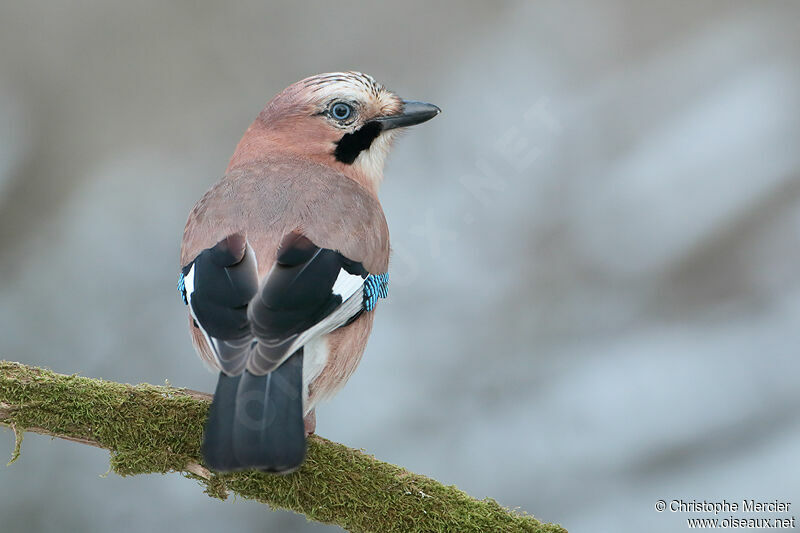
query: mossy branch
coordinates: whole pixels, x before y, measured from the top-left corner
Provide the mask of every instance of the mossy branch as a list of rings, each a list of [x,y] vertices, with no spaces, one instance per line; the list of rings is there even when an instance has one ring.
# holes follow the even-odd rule
[[[224,499],[229,490],[243,497],[304,514],[311,520],[336,524],[353,532],[566,532],[560,526],[542,523],[529,516],[505,509],[493,500],[476,500],[456,488],[378,460],[369,455],[317,436],[310,437],[306,462],[298,472],[284,476],[253,472],[222,474],[211,473],[199,464],[199,448],[210,397],[202,393],[162,386],[123,384],[57,373],[12,362],[0,361],[0,423],[12,427],[18,436],[12,460],[18,455],[23,431],[31,431],[111,450],[111,469],[123,476],[148,473],[180,472],[204,485],[209,495]]]

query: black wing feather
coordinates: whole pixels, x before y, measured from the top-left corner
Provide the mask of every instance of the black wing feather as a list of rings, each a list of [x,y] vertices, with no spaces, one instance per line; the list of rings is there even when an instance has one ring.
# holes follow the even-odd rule
[[[258,289],[257,269],[254,256],[242,234],[233,234],[200,254],[182,270],[192,289],[187,295],[193,316],[203,331],[223,371],[230,375],[239,375],[246,367],[259,376],[272,371],[290,355],[289,351],[299,336],[324,320],[341,306],[344,297],[334,291],[334,285],[342,272],[365,279],[369,274],[360,263],[350,260],[334,250],[318,247],[302,234],[293,231],[282,240],[275,262],[262,287]],[[349,322],[361,312],[361,306],[332,326],[339,327]]]
[[[254,256],[249,252],[243,236],[236,234],[220,241],[217,245],[200,253],[191,264],[184,268],[184,276],[192,272],[194,290],[190,296],[190,304],[195,318],[208,336],[222,340],[240,339],[250,334],[247,316],[247,306],[258,290],[258,282]]]
[[[204,462],[212,469],[226,471],[254,468],[275,472],[289,472],[299,467],[305,456],[306,446],[303,419],[303,344],[309,336],[321,334],[346,324],[364,310],[359,290],[368,274],[361,264],[350,260],[334,250],[321,248],[299,233],[291,233],[283,239],[275,262],[262,287],[258,289],[257,268],[253,254],[242,236],[233,235],[201,253],[183,272],[186,279],[187,297],[193,315],[205,334],[222,369],[206,426],[203,447]],[[349,283],[347,291],[334,287],[342,273]],[[342,305],[344,296],[348,298],[347,305]]]
[[[322,321],[343,303],[342,295],[335,293],[333,289],[338,277],[343,270],[349,274],[365,278],[368,274],[361,264],[350,260],[334,250],[316,247],[306,236],[292,232],[283,239],[276,262],[257,297],[253,299],[248,309],[248,314],[251,330],[258,340],[254,355],[259,369],[273,368],[285,358],[287,349],[299,334]]]

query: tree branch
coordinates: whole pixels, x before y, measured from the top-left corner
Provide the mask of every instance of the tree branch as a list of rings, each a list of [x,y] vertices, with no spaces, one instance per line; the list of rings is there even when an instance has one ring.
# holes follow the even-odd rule
[[[224,499],[228,491],[275,507],[293,510],[317,521],[336,524],[353,532],[424,532],[428,531],[487,532],[566,532],[560,526],[542,523],[529,516],[505,509],[491,499],[476,500],[456,488],[377,460],[372,456],[317,436],[310,436],[306,462],[298,472],[283,476],[254,472],[219,474],[209,472],[198,462],[201,439],[210,396],[189,390],[143,384],[134,386],[57,373],[12,362],[0,361],[0,424],[10,425],[18,436],[12,462],[18,454],[22,431],[30,431],[107,449],[111,451],[111,468],[120,475],[179,472],[200,482],[209,495]]]

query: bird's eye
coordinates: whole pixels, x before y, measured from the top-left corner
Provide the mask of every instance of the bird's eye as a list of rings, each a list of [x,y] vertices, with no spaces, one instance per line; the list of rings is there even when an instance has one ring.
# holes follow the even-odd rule
[[[331,108],[331,114],[335,119],[340,121],[348,119],[353,113],[353,109],[351,105],[341,102],[336,102]]]

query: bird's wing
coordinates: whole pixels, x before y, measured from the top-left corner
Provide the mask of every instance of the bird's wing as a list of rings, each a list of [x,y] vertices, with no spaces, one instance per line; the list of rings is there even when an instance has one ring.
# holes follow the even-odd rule
[[[178,288],[194,322],[194,326],[200,331],[220,368],[227,373],[240,373],[244,366],[238,363],[242,350],[250,346],[252,340],[247,313],[248,304],[258,291],[257,263],[253,251],[241,234],[233,234],[222,240],[214,246],[201,252],[195,259],[181,270]]]
[[[372,309],[378,297],[386,297],[388,277],[385,273],[372,275],[358,262],[350,260],[337,251],[318,247],[300,232],[293,232],[283,238],[274,265],[259,288],[254,254],[241,235],[233,235],[201,253],[183,269],[179,287],[183,287],[186,302],[223,372],[235,376],[245,369],[256,375],[263,375],[272,371],[308,342],[350,322],[361,313]]]

